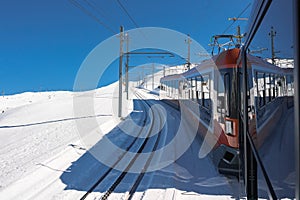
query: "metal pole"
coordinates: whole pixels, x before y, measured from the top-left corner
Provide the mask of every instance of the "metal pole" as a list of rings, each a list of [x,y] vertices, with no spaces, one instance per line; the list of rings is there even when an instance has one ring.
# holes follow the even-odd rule
[[[125,68],[126,72],[125,76],[126,78],[125,77],[126,81],[126,96],[127,100],[129,99],[129,95],[128,92],[129,94],[128,86],[129,82],[128,78],[129,79],[128,75],[129,57],[129,36],[127,32],[126,37],[126,53],[127,51],[126,56],[126,64]]]
[[[249,140],[247,136],[248,128],[248,94],[247,96],[248,90],[248,79],[247,66],[246,62],[247,60],[246,56],[246,52],[243,48],[242,51],[242,56],[243,64],[242,68],[243,76],[243,127],[244,157],[245,183],[247,198],[250,199],[257,199],[258,197],[257,184],[257,162],[252,151],[251,145]]]
[[[191,65],[190,60],[190,45],[191,41],[189,33],[188,35],[188,39],[186,41],[188,45],[188,53],[187,57],[188,55],[187,60],[187,67],[189,71],[190,69],[190,63]]]
[[[118,117],[122,118],[122,67],[123,51],[123,26],[120,26],[120,49],[119,66],[119,102]]]
[[[165,66],[163,66],[163,77],[165,77]]]
[[[274,38],[276,35],[276,30],[275,32],[272,25],[271,29],[271,33],[270,31],[269,35],[271,38],[271,50],[272,56],[271,54],[272,58],[272,64],[275,64],[275,55],[274,42]]]
[[[237,39],[237,43],[240,47],[241,43],[241,36],[242,38],[240,31],[240,26],[237,26],[237,37],[238,37]]]

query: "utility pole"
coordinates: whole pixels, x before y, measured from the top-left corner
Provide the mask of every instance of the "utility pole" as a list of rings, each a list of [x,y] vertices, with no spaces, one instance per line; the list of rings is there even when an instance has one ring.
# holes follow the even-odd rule
[[[190,60],[190,47],[191,41],[189,33],[188,36],[187,34],[188,38],[189,39],[185,40],[188,45],[188,49],[187,62],[187,69],[190,70],[190,63],[191,65]]]
[[[276,54],[275,56],[276,51],[275,53],[274,42],[274,38],[276,35],[276,30],[275,32],[272,25],[270,33],[269,34],[270,38],[271,36],[271,51],[272,55],[271,53],[272,58],[271,56],[272,62],[272,64],[275,64],[275,58]]]
[[[241,43],[241,38],[242,38],[240,30],[240,26],[238,24],[237,29],[237,43],[240,47]]]
[[[240,47],[242,43],[241,40],[241,39],[245,36],[241,35],[240,27],[238,24],[237,29],[237,35],[235,36],[237,39],[237,46]],[[234,17],[232,18],[228,18],[228,20],[231,20],[235,22],[235,21],[240,20],[238,21],[244,20],[248,20],[248,18],[238,18]]]
[[[123,26],[120,26],[120,49],[119,66],[119,100],[118,117],[120,117],[121,119],[122,115],[122,67],[123,51]]]
[[[125,92],[126,90],[126,97],[128,101],[129,98],[129,93],[128,95],[129,91],[128,89],[129,85],[128,86],[129,82],[128,78],[129,62],[129,36],[127,32],[126,37],[126,53],[127,51],[126,56],[126,64],[125,68],[126,72],[125,76],[126,82],[126,87]]]

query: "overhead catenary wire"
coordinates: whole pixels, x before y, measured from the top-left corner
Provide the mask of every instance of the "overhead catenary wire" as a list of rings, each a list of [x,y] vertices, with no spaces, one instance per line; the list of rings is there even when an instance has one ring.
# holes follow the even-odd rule
[[[83,6],[78,2],[75,0],[69,0],[69,2],[78,8],[84,13],[93,19],[99,24],[105,28],[113,34],[114,34],[118,33],[115,31],[110,27],[100,20],[92,13]]]
[[[237,18],[236,16],[236,19],[240,18],[241,15],[250,7],[251,3],[249,3],[244,9],[238,16]],[[222,34],[224,34],[227,30],[228,32],[228,29],[238,20],[233,20],[233,22],[224,30]]]
[[[137,28],[139,28],[139,26],[133,18],[129,13],[125,7],[120,1],[121,0],[116,0],[119,5],[129,18],[135,26]]]
[[[100,15],[101,15],[101,17],[105,18],[105,20],[116,23],[116,22],[115,20],[111,20],[114,18],[109,18],[105,16],[105,13],[102,8],[101,10],[100,7],[98,7],[94,1],[90,0],[85,0],[83,1],[87,3],[86,4],[90,7]]]

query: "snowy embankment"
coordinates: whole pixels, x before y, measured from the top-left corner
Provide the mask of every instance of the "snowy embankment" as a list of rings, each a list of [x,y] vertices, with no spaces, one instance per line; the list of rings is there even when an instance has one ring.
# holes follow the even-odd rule
[[[29,92],[20,94],[0,97],[0,195],[1,199],[17,196],[21,197],[23,192],[27,189],[34,190],[45,182],[44,178],[57,178],[70,166],[72,162],[78,159],[86,150],[84,146],[80,141],[80,136],[77,130],[75,120],[79,122],[89,118],[96,118],[103,133],[107,133],[119,122],[113,114],[112,105],[113,94],[117,85],[112,83],[112,85],[98,89],[94,91],[94,99],[95,111],[94,115],[82,116],[78,116],[74,117],[73,104],[73,97],[75,93],[62,91],[63,92],[45,92],[33,93]],[[61,187],[62,191],[66,187],[62,183]],[[32,186],[36,186],[32,188],[25,186]],[[33,185],[30,185],[31,181]]]
[[[118,85],[113,84],[93,91],[93,97],[95,112],[80,116],[74,117],[73,96],[78,94],[70,92],[58,92],[26,93],[1,97],[0,104],[1,115],[0,124],[0,199],[78,199],[83,196],[105,171],[107,167],[93,157],[86,146],[82,142],[90,134],[78,133],[76,122],[84,124],[90,119],[96,119],[100,126],[90,132],[95,135],[100,128],[102,133],[107,134],[109,138],[121,147],[129,143],[133,139],[124,134],[120,134],[119,129],[113,129],[120,122],[116,117],[116,107],[115,102]],[[233,196],[237,196],[237,191],[232,193],[232,185],[224,176],[220,176],[208,158],[198,159],[199,142],[195,141],[187,151],[177,160],[173,163],[159,170],[145,174],[143,179],[133,199],[168,199],[172,198],[181,199],[229,199]],[[170,122],[168,131],[159,145],[163,146],[174,137],[172,129],[180,119],[180,113],[166,106],[167,118]],[[124,181],[110,197],[117,199],[123,199],[128,191],[129,183],[136,174],[131,174],[125,177]],[[115,170],[88,198],[99,198],[112,183],[112,177],[121,172]],[[141,101],[125,102],[123,114],[133,110],[138,118],[145,114],[139,110]],[[139,89],[148,99],[159,99],[148,90]],[[113,154],[110,149],[100,149],[109,159]],[[171,147],[176,151],[179,143]],[[126,120],[121,123],[126,126]],[[99,142],[99,138],[94,144]]]

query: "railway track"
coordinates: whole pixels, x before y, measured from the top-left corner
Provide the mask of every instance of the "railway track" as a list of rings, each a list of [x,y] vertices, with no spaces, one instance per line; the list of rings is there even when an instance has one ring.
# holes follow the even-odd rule
[[[148,109],[152,116],[152,120],[150,121],[150,125],[145,138],[141,145],[132,159],[128,163],[124,170],[111,185],[109,188],[100,199],[102,200],[106,200],[122,181],[128,172],[145,148],[146,144],[147,144],[153,130],[155,113],[151,108],[150,110],[151,104],[143,100],[145,114]],[[142,121],[142,128],[139,132],[137,137],[133,141],[126,149],[126,150],[112,166],[103,174],[81,198],[83,200],[87,198],[89,194],[91,194],[100,184],[111,172],[121,161],[126,155],[128,151],[130,151],[137,140],[147,126],[145,126],[147,122],[147,113],[144,116],[146,117]],[[142,169],[141,168],[141,172],[133,183],[129,192],[124,199],[128,200],[132,198],[149,166],[153,158],[154,152],[157,149],[161,135],[162,128],[159,128],[160,132],[156,135],[156,139],[151,151],[152,152],[146,161]],[[136,92],[135,91],[135,95],[142,101],[143,97],[140,93]],[[162,126],[162,117],[158,114],[160,126]]]

